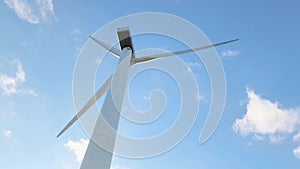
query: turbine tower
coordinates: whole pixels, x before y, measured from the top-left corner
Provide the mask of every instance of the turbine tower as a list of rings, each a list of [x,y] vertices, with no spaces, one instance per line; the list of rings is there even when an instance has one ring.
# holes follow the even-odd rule
[[[91,106],[96,103],[99,98],[105,93],[107,92],[101,111],[101,115],[97,118],[96,124],[92,133],[88,147],[81,165],[80,169],[110,169],[113,153],[105,150],[96,144],[104,140],[105,140],[108,149],[113,150],[115,145],[116,137],[116,132],[113,131],[112,128],[116,130],[118,129],[120,114],[121,107],[116,107],[114,103],[114,99],[112,95],[112,90],[111,83],[113,78],[112,74],[106,81],[82,108],[62,130],[58,133],[57,137],[61,136],[65,131],[85,113],[86,113]],[[118,66],[121,62],[124,67],[122,70],[122,76],[119,77],[121,83],[118,86],[117,99],[119,102],[119,106],[121,106],[124,98],[127,81],[127,78],[130,67],[136,64],[140,63],[147,62],[166,57],[197,51],[206,49],[222,45],[233,42],[239,40],[237,39],[223,42],[205,46],[191,49],[184,50],[153,55],[142,57],[135,57],[135,54],[129,29],[129,27],[125,27],[117,29],[118,39],[119,37],[120,50],[109,45],[91,36],[90,37],[91,39],[114,55],[119,59]]]

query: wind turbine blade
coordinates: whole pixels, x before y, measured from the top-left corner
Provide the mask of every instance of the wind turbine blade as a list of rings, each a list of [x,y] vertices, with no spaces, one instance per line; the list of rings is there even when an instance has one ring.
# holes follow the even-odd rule
[[[120,50],[117,49],[99,40],[91,36],[88,37],[90,38],[96,42],[98,44],[104,48],[109,51],[113,54],[118,58],[120,58],[121,54]]]
[[[95,102],[109,89],[113,75],[111,75],[106,81],[98,90],[95,94],[82,108],[72,119],[58,134],[57,137],[61,136],[67,129],[83,115]]]
[[[135,58],[132,63],[134,64],[139,63],[145,62],[149,61],[166,57],[178,55],[187,53],[191,52],[198,51],[214,47],[222,45],[229,43],[234,42],[240,39],[235,39],[233,40],[227,41],[210,45],[205,46],[196,48],[189,49],[178,51],[165,53],[154,55],[147,56],[143,57]]]

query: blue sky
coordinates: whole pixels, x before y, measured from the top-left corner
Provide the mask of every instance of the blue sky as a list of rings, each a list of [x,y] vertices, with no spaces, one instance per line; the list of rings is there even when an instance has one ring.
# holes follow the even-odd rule
[[[191,132],[180,144],[170,151],[156,157],[139,160],[113,157],[113,169],[188,168],[236,169],[245,168],[286,168],[295,169],[300,167],[300,103],[299,99],[300,89],[299,62],[300,50],[298,46],[300,25],[300,2],[293,0],[282,2],[268,1],[253,1],[243,2],[235,0],[221,1],[172,0],[158,1],[135,0],[127,1],[71,1],[33,0],[29,1],[19,0],[5,0],[0,2],[0,76],[0,168],[11,169],[36,169],[42,167],[48,169],[75,169],[80,167],[80,157],[84,152],[84,147],[88,138],[77,123],[60,138],[55,137],[58,132],[72,117],[75,113],[72,94],[72,81],[74,68],[80,50],[88,39],[88,36],[93,34],[101,27],[113,20],[126,15],[141,12],[160,12],[169,13],[183,18],[191,22],[204,32],[213,43],[236,38],[241,41],[216,48],[219,54],[225,70],[227,86],[227,99],[222,120],[213,136],[204,144],[198,144],[198,138],[206,116],[210,101],[210,86],[207,74],[201,62],[191,56],[191,59],[182,59],[191,66],[192,72],[196,75],[200,93],[203,98],[200,103],[199,116]],[[147,36],[134,38],[136,50],[141,50],[148,47],[160,47],[168,43],[168,39],[163,39],[155,44],[147,43]],[[147,109],[147,91],[140,90],[133,98],[141,109]],[[185,48],[171,41],[167,46],[168,51]],[[103,62],[116,66],[117,60],[108,56]],[[172,81],[166,78],[161,85],[151,86],[163,88]],[[98,71],[107,74],[113,70],[104,66]],[[96,84],[103,83],[104,78],[98,73]],[[176,108],[177,99],[166,108]],[[151,78],[156,79],[155,73],[147,72]],[[144,81],[143,76],[136,80]],[[154,36],[150,41],[156,42]],[[101,106],[101,100],[97,105]],[[126,128],[120,129],[126,132]],[[147,90],[152,88],[148,85]]]

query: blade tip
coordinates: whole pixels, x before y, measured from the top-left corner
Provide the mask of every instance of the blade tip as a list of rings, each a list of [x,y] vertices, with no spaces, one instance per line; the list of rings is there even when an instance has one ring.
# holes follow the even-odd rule
[[[57,138],[59,138],[60,137],[62,133],[61,132],[57,134],[56,137]]]

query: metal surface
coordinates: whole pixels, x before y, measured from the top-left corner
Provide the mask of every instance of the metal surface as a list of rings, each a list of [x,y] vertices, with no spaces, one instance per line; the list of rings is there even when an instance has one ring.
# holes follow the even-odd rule
[[[63,129],[57,136],[58,137],[62,134],[85,113],[87,112],[92,105],[96,103],[99,98],[106,92],[108,92],[106,96],[100,113],[97,119],[96,124],[92,133],[88,147],[80,168],[81,169],[110,169],[113,154],[115,145],[121,110],[126,88],[129,69],[131,65],[139,63],[146,62],[170,56],[180,55],[181,54],[198,51],[233,42],[239,40],[236,39],[206,46],[178,51],[159,54],[141,57],[136,58],[129,29],[129,27],[124,27],[117,30],[121,50],[115,48],[91,36],[89,37],[98,44],[116,56],[119,60],[117,71],[107,79],[107,80],[96,93],[80,110],[73,118]],[[117,87],[114,87],[114,84],[118,84]],[[118,83],[113,83],[115,79]]]
[[[93,132],[85,155],[81,165],[80,169],[110,169],[111,162],[112,158],[112,153],[115,145],[116,137],[116,132],[118,128],[120,113],[114,102],[112,94],[112,87],[108,91],[101,110],[101,113],[98,118]],[[132,54],[132,50],[129,48],[124,48],[121,55],[119,62],[123,64],[122,75],[120,80],[123,82],[118,85],[119,89],[117,95],[118,99],[122,102],[124,97],[127,81],[128,72],[130,67],[130,58]],[[105,147],[100,147],[100,145],[103,146]]]
[[[132,59],[135,58],[134,47],[133,49],[132,39],[130,34],[129,27],[122,27],[124,28],[120,28],[117,30],[119,41],[120,46],[122,50],[127,47],[130,47],[132,51]]]

